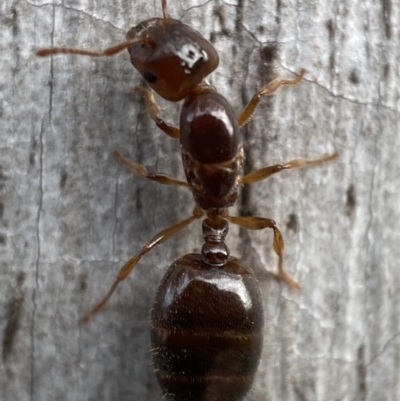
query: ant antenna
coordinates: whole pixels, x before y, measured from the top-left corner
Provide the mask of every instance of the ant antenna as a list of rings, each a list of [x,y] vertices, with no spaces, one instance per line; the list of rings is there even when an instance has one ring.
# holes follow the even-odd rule
[[[163,19],[165,20],[168,19],[167,10],[167,0],[161,0],[162,6]]]

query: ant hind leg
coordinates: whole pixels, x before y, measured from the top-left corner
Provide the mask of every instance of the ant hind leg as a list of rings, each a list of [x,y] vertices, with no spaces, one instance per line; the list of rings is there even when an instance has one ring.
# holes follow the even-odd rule
[[[122,282],[128,276],[139,261],[141,257],[153,249],[155,246],[160,244],[176,234],[195,220],[202,217],[204,213],[200,207],[196,204],[191,217],[174,224],[159,232],[144,245],[139,252],[125,263],[120,270],[114,282],[105,296],[88,311],[83,315],[82,319],[85,323],[104,306],[112,296],[121,281]]]
[[[270,272],[275,278],[283,281],[291,287],[300,290],[301,286],[298,282],[285,271],[283,267],[283,257],[284,243],[282,235],[276,224],[273,220],[267,218],[259,217],[248,217],[226,216],[225,218],[230,222],[248,230],[259,230],[269,228],[273,230],[274,234],[273,248],[278,257],[278,273]]]

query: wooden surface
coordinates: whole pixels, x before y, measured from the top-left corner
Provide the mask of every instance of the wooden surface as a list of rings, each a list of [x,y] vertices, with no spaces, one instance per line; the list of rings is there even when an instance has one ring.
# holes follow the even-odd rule
[[[298,157],[315,157],[337,150],[341,158],[324,166],[283,173],[244,190],[232,214],[251,214],[274,218],[285,236],[285,268],[304,285],[299,294],[276,282],[264,269],[275,269],[271,232],[249,233],[232,227],[227,241],[233,255],[241,257],[257,271],[265,301],[266,328],[262,362],[248,401],[319,400],[395,401],[400,399],[400,201],[399,68],[400,56],[399,3],[392,1],[267,1],[170,1],[169,14],[193,26],[213,41],[221,58],[220,68],[209,78],[239,111],[254,92],[275,76],[290,77],[304,67],[308,70],[305,80],[295,88],[288,88],[265,100],[244,132],[247,160],[246,171]],[[114,148],[151,169],[183,177],[178,143],[163,135],[148,118],[142,100],[130,90],[142,80],[131,66],[126,52],[108,60],[72,56],[37,59],[34,50],[55,44],[100,49],[123,41],[127,30],[144,19],[162,15],[158,1],[32,1],[5,0],[0,4],[1,95],[0,188],[0,335],[3,351],[0,366],[0,401],[113,400],[155,401],[162,399],[150,365],[148,316],[155,291],[164,271],[176,257],[201,249],[201,225],[198,222],[145,257],[102,312],[86,325],[78,321],[83,312],[104,294],[120,266],[157,231],[189,215],[193,206],[192,195],[183,189],[166,187],[134,177],[111,157]],[[179,105],[163,103],[168,121],[177,122]]]

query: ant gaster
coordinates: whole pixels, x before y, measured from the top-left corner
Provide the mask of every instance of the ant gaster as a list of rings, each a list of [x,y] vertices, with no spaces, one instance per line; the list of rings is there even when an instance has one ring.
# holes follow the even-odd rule
[[[127,166],[137,175],[164,184],[189,187],[194,195],[196,205],[191,216],[159,232],[133,257],[123,265],[107,295],[82,317],[86,322],[105,305],[121,281],[125,279],[144,255],[197,219],[204,217],[202,229],[205,242],[200,254],[188,254],[178,259],[168,270],[158,288],[151,315],[151,338],[155,371],[164,396],[170,401],[241,401],[249,390],[259,363],[262,345],[263,309],[258,283],[252,270],[235,257],[230,256],[225,240],[230,222],[249,230],[273,229],[273,248],[278,257],[278,270],[275,276],[295,288],[300,288],[299,284],[283,270],[283,238],[274,221],[264,217],[237,217],[229,215],[228,209],[236,202],[239,186],[263,180],[281,171],[327,162],[337,157],[336,153],[316,159],[296,159],[283,164],[272,165],[242,176],[244,157],[240,127],[249,121],[262,96],[271,94],[282,86],[298,84],[304,77],[305,69],[294,79],[275,79],[256,93],[237,118],[226,99],[213,87],[201,81],[218,66],[218,56],[213,46],[196,31],[181,22],[167,17],[166,0],[161,0],[163,17],[146,20],[128,32],[127,41],[100,52],[87,51],[73,48],[52,48],[40,50],[37,54],[43,56],[68,53],[92,56],[111,56],[127,48],[130,55],[132,64],[142,75],[152,89],[165,99],[172,101],[184,100],[178,128],[165,123],[159,115],[160,110],[149,89],[137,88],[144,97],[151,118],[169,136],[180,139],[183,166],[187,181],[182,181],[164,174],[150,174],[144,167],[124,158],[118,151],[114,152],[116,159]]]

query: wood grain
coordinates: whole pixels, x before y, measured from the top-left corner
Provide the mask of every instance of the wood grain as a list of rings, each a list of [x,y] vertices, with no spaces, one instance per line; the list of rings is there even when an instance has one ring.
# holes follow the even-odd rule
[[[400,197],[399,119],[400,4],[390,1],[241,1],[235,2],[184,0],[169,3],[169,14],[193,26],[214,42],[222,61],[210,80],[239,112],[255,91],[274,77],[291,77],[303,67],[308,71],[301,85],[283,89],[263,102],[245,129],[246,171],[300,157],[318,157],[337,150],[341,158],[324,166],[284,172],[262,183],[247,186],[232,214],[251,214],[275,219],[285,238],[285,267],[304,286],[299,294],[277,283],[265,270],[277,267],[270,232],[250,232],[232,228],[227,240],[232,254],[242,258],[257,271],[264,297],[266,326],[261,366],[248,401],[340,400],[391,401],[400,399],[399,369],[400,359]],[[119,267],[159,230],[190,215],[194,203],[186,188],[165,187],[134,177],[111,157],[115,149],[152,170],[183,178],[178,143],[159,132],[147,115],[142,99],[130,89],[142,82],[139,75],[131,66],[126,52],[108,60],[65,55],[41,60],[35,57],[35,50],[55,44],[100,49],[122,42],[128,29],[142,20],[161,15],[160,3],[135,0],[95,1],[73,0],[57,2],[3,0],[0,9],[0,100],[0,344],[13,344],[0,364],[0,400],[83,400],[161,400],[151,365],[148,318],[154,293],[165,270],[178,257],[201,248],[201,229],[198,223],[144,257],[129,279],[118,290],[106,308],[87,325],[80,324],[78,317],[105,293]],[[169,122],[178,122],[178,105],[161,102]],[[13,311],[17,296],[21,299],[16,323]],[[4,338],[13,324],[13,341]]]

